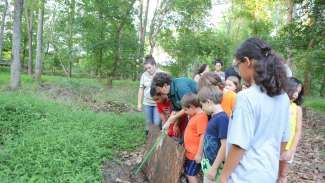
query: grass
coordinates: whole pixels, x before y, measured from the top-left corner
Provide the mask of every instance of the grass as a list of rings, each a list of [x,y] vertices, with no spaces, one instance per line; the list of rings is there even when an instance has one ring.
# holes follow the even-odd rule
[[[133,150],[144,143],[143,124],[143,115],[140,113],[95,113],[76,104],[75,106],[67,103],[58,102],[40,93],[37,89],[37,85],[27,76],[23,75],[23,87],[19,91],[11,92],[6,90],[6,86],[9,78],[8,74],[2,72],[0,75],[0,85],[3,90],[0,94],[0,183],[28,182],[102,182],[102,166],[104,161],[114,158],[120,152],[126,150]],[[102,100],[115,99],[118,101],[125,101],[131,104],[135,101],[136,93],[131,93],[137,90],[137,82],[118,81],[113,88],[107,89],[98,81],[86,79],[66,79],[62,77],[44,76],[43,79],[45,83],[71,89],[72,91],[81,95],[86,95],[95,93],[95,97],[101,97]]]
[[[304,106],[310,108],[314,109],[321,112],[325,112],[325,98],[317,97],[306,97],[304,102]]]

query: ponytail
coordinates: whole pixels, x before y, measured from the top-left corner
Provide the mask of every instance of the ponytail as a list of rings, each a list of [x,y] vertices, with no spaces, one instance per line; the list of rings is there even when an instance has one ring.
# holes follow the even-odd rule
[[[281,58],[274,53],[269,45],[260,39],[256,38],[250,38],[244,42],[238,49],[235,55],[238,60],[242,61],[245,56],[256,61],[254,67],[255,65],[255,72],[254,79],[256,84],[260,87],[262,91],[268,93],[266,94],[272,97],[280,94],[284,91],[287,79],[285,68],[281,59]]]

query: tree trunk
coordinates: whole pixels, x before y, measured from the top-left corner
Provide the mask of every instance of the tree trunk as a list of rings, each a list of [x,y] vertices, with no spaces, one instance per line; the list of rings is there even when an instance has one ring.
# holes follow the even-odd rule
[[[32,46],[33,36],[33,11],[29,9],[28,11],[27,9],[27,14],[26,18],[27,20],[28,36],[28,75],[32,76],[32,65],[33,61],[32,54],[33,50]]]
[[[20,85],[20,79],[21,75],[20,72],[21,68],[20,57],[20,50],[21,44],[20,46],[21,36],[21,22],[23,6],[23,0],[17,0],[15,1],[14,10],[14,20],[13,29],[12,48],[12,57],[13,55],[11,66],[11,75],[10,88],[14,90],[17,89]]]
[[[74,59],[73,54],[73,28],[74,22],[75,6],[75,0],[71,0],[70,5],[69,22],[69,44],[68,42],[69,50],[69,75],[70,79],[72,77],[72,73],[73,59]]]
[[[288,10],[287,19],[288,23],[291,23],[293,20],[293,12],[294,4],[294,0],[287,0]]]
[[[117,40],[115,52],[114,61],[112,65],[113,68],[112,69],[109,73],[108,76],[108,86],[112,86],[111,83],[112,85],[113,78],[116,73],[118,65],[120,61],[121,55],[121,43],[122,33],[122,29],[124,25],[125,24],[119,26],[121,27],[118,28],[116,36],[117,36]]]
[[[37,40],[36,56],[35,71],[35,80],[40,81],[42,72],[42,57],[43,39],[43,26],[44,8],[44,4],[43,2],[39,10],[38,19],[38,23]]]
[[[143,24],[141,21],[140,25],[141,26],[143,26],[140,29],[140,50],[139,61],[141,62],[143,61],[144,53],[145,40],[146,34],[146,30],[148,17],[149,5],[149,0],[147,0],[146,5],[145,14],[144,12],[145,16],[144,19],[143,19],[142,15],[142,11],[140,14],[141,16],[140,20],[142,21],[142,18],[143,20]],[[143,8],[143,3],[141,0],[141,4],[140,6],[141,12]]]
[[[143,26],[143,0],[139,0],[140,3],[139,8],[139,13],[140,11],[139,18],[139,33],[138,38],[139,42],[138,42],[139,44],[137,52],[139,53],[137,53],[138,59],[138,61],[141,62],[141,49],[142,41],[141,43],[142,38]]]
[[[304,68],[304,95],[308,96],[309,94],[310,96],[311,82],[311,71],[312,69],[311,64],[309,60],[311,59],[307,58],[306,57]],[[308,51],[312,49],[314,45],[314,39],[311,39],[308,45]],[[311,54],[308,54],[308,58],[309,56]]]
[[[288,24],[292,23],[293,19],[293,14],[294,0],[287,0],[287,4],[288,10],[287,18]],[[292,63],[292,51],[289,47],[289,45],[286,49],[288,54],[287,58],[287,62],[286,60],[288,66],[290,67]]]
[[[323,97],[324,97],[325,90],[324,92],[325,88],[325,72],[323,72],[322,84],[321,85],[320,92],[320,96]]]
[[[2,57],[3,41],[4,37],[4,31],[5,25],[6,15],[8,7],[8,1],[6,0],[3,1],[5,2],[4,11],[2,17],[2,22],[0,30],[0,60]]]

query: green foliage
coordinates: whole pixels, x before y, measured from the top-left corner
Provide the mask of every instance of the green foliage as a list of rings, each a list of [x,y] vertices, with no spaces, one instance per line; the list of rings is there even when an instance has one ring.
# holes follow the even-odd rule
[[[307,97],[304,102],[304,106],[307,107],[320,111],[325,112],[325,98],[313,97]]]
[[[19,93],[8,93],[6,92],[1,94],[0,101],[0,130],[1,134],[0,142],[5,146],[0,148],[0,176],[1,182],[101,182],[102,179],[101,168],[104,161],[113,157],[118,152],[122,150],[132,150],[144,142],[143,130],[143,121],[142,114],[136,113],[121,114],[105,113],[95,113],[88,111],[82,111],[76,110],[50,102],[44,101],[34,96],[30,96]]]

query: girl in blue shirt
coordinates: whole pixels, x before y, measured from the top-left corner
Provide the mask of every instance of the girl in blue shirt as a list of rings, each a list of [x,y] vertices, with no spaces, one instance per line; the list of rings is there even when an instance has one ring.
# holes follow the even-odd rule
[[[250,38],[243,43],[238,49],[235,55],[236,61],[236,67],[238,67],[241,76],[251,87],[238,93],[235,108],[228,127],[226,162],[220,179],[220,183],[262,183],[275,183],[277,179],[280,154],[281,149],[285,147],[290,135],[290,125],[288,122],[290,114],[289,108],[290,104],[289,98],[284,91],[287,79],[285,69],[279,57],[274,53],[269,45],[260,39],[256,38]]]

